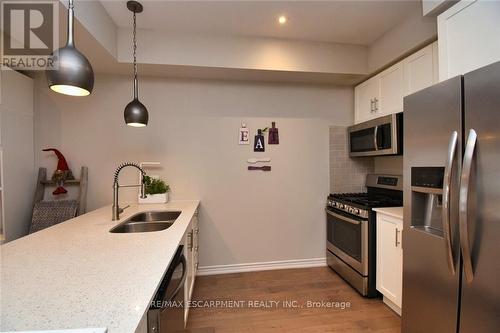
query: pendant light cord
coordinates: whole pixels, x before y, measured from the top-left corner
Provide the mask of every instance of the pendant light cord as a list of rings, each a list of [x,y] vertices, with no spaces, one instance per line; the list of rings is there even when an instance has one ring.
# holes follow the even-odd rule
[[[134,99],[138,99],[138,91],[137,72],[137,63],[136,52],[137,48],[136,31],[136,14],[134,11],[133,16],[133,53],[134,73]]]
[[[74,46],[74,5],[73,0],[69,0],[68,9],[68,22],[67,41],[67,45],[70,46]]]

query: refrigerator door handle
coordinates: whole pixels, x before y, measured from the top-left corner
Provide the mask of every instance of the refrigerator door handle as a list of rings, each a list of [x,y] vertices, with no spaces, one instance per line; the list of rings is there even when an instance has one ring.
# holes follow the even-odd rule
[[[446,254],[449,270],[453,276],[455,273],[455,260],[453,254],[453,249],[451,237],[450,212],[450,191],[453,167],[456,157],[456,150],[458,139],[458,135],[457,131],[453,131],[450,138],[444,174],[442,197],[442,211],[443,231],[445,240]]]
[[[468,283],[472,282],[474,276],[473,272],[469,237],[468,226],[468,205],[469,189],[471,174],[472,163],[477,139],[477,134],[474,129],[470,129],[465,150],[460,184],[459,203],[459,220],[460,242],[462,253],[465,276]]]

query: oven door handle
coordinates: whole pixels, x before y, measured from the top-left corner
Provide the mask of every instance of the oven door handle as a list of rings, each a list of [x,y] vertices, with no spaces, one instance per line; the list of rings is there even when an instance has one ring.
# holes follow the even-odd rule
[[[164,301],[173,301],[181,289],[184,285],[186,281],[187,275],[187,263],[184,254],[182,254],[180,260],[181,258],[181,263],[183,268],[182,275],[178,285],[176,287],[170,296],[164,298]]]
[[[358,225],[362,222],[361,221],[350,218],[330,211],[331,210],[326,209],[326,213],[332,216],[343,220],[352,224]]]

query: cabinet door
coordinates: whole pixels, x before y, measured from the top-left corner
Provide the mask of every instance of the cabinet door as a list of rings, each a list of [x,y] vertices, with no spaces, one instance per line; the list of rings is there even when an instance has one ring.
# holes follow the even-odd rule
[[[355,87],[355,123],[359,123],[376,117],[374,107],[374,103],[375,99],[380,100],[379,91],[379,81],[373,78],[366,81]]]
[[[438,16],[439,69],[439,79],[442,81],[455,76],[460,75],[500,60],[500,1],[476,0],[478,1],[461,1]]]
[[[433,72],[434,70],[433,77],[433,84],[435,84],[439,82],[439,46],[438,41],[437,41],[432,44],[433,62]]]
[[[197,213],[196,213],[193,219],[193,230],[194,234],[193,239],[193,257],[192,270],[193,268],[192,283],[194,287],[194,283],[196,276],[199,264],[199,226]]]
[[[188,227],[184,236],[184,254],[186,261],[186,267],[187,273],[184,291],[184,297],[185,301],[189,301],[191,298],[192,281],[193,269],[193,265],[192,260],[193,256],[192,254],[193,238],[192,221]],[[187,321],[189,307],[185,307],[185,320],[187,324]]]
[[[402,254],[401,239],[402,221],[381,214],[377,214],[377,264],[376,287],[383,295],[398,306],[401,307],[402,291]]]
[[[377,100],[375,104],[375,112],[377,117],[390,114],[397,113],[403,111],[404,80],[403,63],[401,62],[394,65],[375,77],[379,79],[380,93],[380,101]]]
[[[404,67],[405,95],[408,95],[435,84],[435,73],[437,73],[437,64],[434,63],[434,44],[431,44],[408,57],[403,61]]]

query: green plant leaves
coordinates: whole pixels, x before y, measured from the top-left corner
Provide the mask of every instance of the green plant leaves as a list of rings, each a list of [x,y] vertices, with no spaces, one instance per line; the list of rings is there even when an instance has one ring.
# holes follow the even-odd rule
[[[170,190],[169,185],[168,185],[161,179],[152,178],[149,176],[145,176],[144,179],[145,187],[145,191],[147,195],[160,194],[166,193]]]

